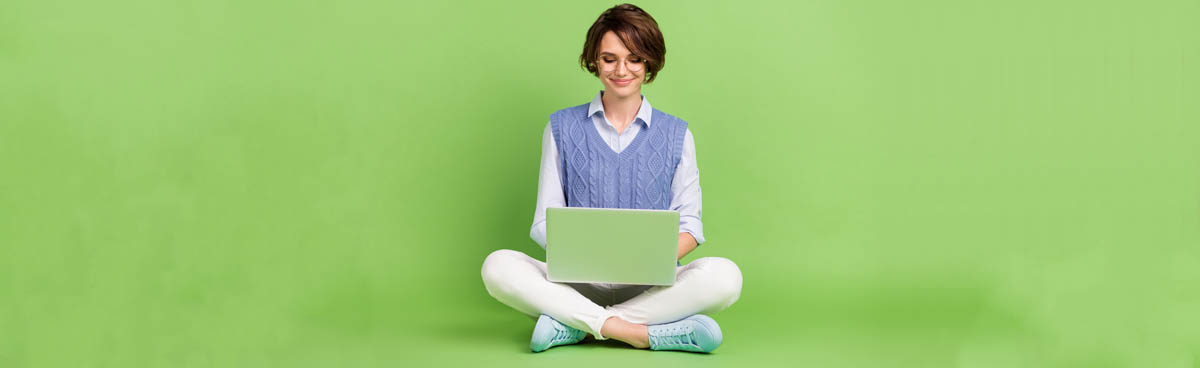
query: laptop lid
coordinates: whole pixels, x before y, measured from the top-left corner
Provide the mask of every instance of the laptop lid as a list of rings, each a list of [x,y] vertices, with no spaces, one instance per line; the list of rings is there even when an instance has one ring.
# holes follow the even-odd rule
[[[677,258],[679,212],[665,210],[651,210],[567,207],[547,209],[547,263],[549,280],[556,282],[573,282],[660,285],[670,285],[674,283]]]

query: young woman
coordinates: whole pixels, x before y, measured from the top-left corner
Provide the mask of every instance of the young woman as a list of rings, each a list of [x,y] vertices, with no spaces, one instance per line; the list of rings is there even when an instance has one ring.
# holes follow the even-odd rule
[[[563,109],[552,114],[544,130],[538,198],[530,237],[546,248],[545,213],[547,207],[589,207],[667,209],[681,212],[677,256],[680,260],[704,241],[701,219],[701,196],[693,137],[685,121],[655,109],[641,93],[641,84],[652,82],[664,65],[665,43],[655,20],[643,10],[627,3],[604,11],[588,31],[580,63],[588,71],[599,78],[604,87],[589,103]],[[741,295],[742,273],[731,260],[717,257],[704,257],[677,268],[673,286],[555,283],[547,280],[546,264],[513,249],[492,252],[483,263],[482,278],[489,293],[502,303],[537,319],[530,345],[535,353],[556,346],[581,342],[589,333],[599,340],[613,338],[637,348],[709,352],[719,346],[723,338],[718,324],[707,315],[730,307]]]

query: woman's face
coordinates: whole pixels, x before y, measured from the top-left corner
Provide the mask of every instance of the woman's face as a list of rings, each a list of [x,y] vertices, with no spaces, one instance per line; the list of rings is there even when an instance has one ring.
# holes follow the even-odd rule
[[[600,78],[605,88],[605,93],[614,95],[621,98],[640,97],[646,66],[644,59],[630,53],[615,33],[609,30],[602,38],[596,63]]]

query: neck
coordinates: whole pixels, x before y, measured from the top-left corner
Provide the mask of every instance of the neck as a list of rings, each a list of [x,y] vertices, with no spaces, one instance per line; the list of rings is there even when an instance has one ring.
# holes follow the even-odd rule
[[[612,123],[620,129],[632,122],[639,110],[642,102],[640,92],[630,96],[622,97],[607,93],[602,93],[601,99],[605,110],[605,114]]]

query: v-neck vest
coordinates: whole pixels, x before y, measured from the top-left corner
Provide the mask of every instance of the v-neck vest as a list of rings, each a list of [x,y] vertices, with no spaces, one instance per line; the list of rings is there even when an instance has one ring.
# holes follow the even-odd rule
[[[616,152],[603,140],[588,113],[590,103],[563,109],[551,114],[550,121],[553,136],[561,159],[560,179],[568,207],[659,209],[669,209],[671,198],[671,184],[682,153],[683,142],[687,128],[687,122],[656,109],[652,110],[651,124],[639,132],[624,150]]]

